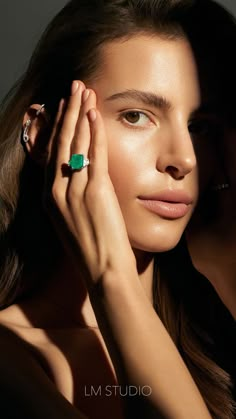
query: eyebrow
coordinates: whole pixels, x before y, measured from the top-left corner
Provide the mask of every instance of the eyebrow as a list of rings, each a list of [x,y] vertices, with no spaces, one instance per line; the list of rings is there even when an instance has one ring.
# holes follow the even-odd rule
[[[121,99],[130,99],[135,100],[144,104],[147,105],[154,107],[158,109],[169,110],[172,106],[170,102],[164,97],[160,95],[149,92],[142,91],[133,89],[129,89],[122,92],[116,93],[106,98],[106,101],[113,101]]]

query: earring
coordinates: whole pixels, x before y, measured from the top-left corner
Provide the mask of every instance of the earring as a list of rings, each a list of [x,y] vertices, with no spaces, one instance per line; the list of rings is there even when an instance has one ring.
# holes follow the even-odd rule
[[[30,120],[29,118],[26,122],[22,135],[22,140],[25,145],[29,140],[28,130],[32,122],[31,118]],[[36,113],[36,117],[39,116],[45,106],[45,104],[42,104],[39,109],[38,109]]]
[[[32,122],[31,119],[28,119],[26,122],[24,130],[23,129],[22,139],[25,144],[29,141],[28,129],[30,126]]]
[[[229,183],[221,183],[223,184],[218,184],[212,187],[212,190],[215,191],[220,191],[225,190],[230,188],[230,187]]]
[[[38,110],[37,109],[36,116],[38,116],[40,114],[45,106],[45,104],[42,104]]]

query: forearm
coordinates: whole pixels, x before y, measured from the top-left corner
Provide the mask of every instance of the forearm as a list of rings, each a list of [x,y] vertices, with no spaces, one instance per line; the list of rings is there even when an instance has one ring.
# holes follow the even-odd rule
[[[136,273],[127,278],[122,274],[114,274],[110,273],[104,277],[98,295],[90,297],[102,332],[112,358],[118,356],[120,360],[114,359],[114,364],[118,371],[118,377],[121,372],[119,371],[120,361],[127,380],[130,384],[142,387],[148,385],[151,389],[150,400],[165,419],[207,419],[211,417],[197,388],[177,349],[145,294]]]

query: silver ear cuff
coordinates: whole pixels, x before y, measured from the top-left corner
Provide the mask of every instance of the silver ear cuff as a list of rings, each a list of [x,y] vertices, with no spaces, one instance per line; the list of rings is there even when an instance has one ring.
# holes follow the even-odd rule
[[[28,130],[32,122],[32,120],[30,119],[28,119],[25,124],[25,125],[22,135],[22,139],[23,143],[25,143],[26,144],[29,140],[30,139],[28,134]],[[36,117],[39,116],[43,109],[44,109],[45,105],[46,104],[42,104],[39,109],[38,109],[36,113]]]
[[[32,122],[31,119],[28,119],[26,122],[23,132],[22,137],[23,142],[26,143],[29,141],[28,129],[30,126]]]

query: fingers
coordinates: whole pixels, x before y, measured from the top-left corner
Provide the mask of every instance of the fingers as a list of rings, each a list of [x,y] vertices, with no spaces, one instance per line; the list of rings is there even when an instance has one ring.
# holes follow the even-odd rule
[[[91,126],[91,142],[90,149],[89,153],[91,161],[90,171],[89,171],[91,179],[95,177],[95,176],[99,178],[104,174],[107,176],[108,172],[108,147],[106,137],[105,127],[99,110],[91,109],[88,114],[88,118]]]
[[[71,144],[71,155],[76,154],[82,154],[85,158],[90,157],[89,148],[90,150],[91,136],[91,129],[90,124],[88,118],[88,113],[91,108],[96,106],[96,98],[95,94],[92,90],[86,89],[82,95],[82,104],[79,117],[76,128],[73,140]],[[70,193],[75,193],[81,196],[84,192],[84,190],[88,181],[88,167],[78,171],[74,171],[71,177],[70,186]]]
[[[96,110],[96,94],[90,89],[86,89],[85,85],[81,82],[74,81],[71,90],[71,95],[67,104],[61,101],[52,134],[50,141],[50,147],[55,150],[55,154],[51,152],[51,158],[55,166],[54,179],[52,183],[52,196],[60,208],[65,211],[67,206],[81,209],[85,204],[83,200],[87,185],[91,180],[99,186],[99,180],[104,174],[108,177],[108,165],[106,135],[102,118],[98,110]],[[62,167],[67,165],[70,159],[73,154],[81,154],[90,159],[91,165],[78,171],[69,171],[67,176],[63,176]]]
[[[87,118],[87,114],[89,107],[96,106],[96,98],[94,92],[92,97],[90,100],[90,90],[87,90],[82,82],[73,81],[71,91],[71,95],[66,105],[64,105],[64,109],[60,106],[55,122],[49,146],[53,152],[51,152],[51,159],[55,167],[53,171],[54,180],[52,183],[52,194],[56,201],[66,199],[69,184],[76,173],[72,173],[68,170],[66,170],[66,176],[63,175],[72,154],[82,154],[87,155],[90,141],[90,130]],[[84,182],[80,183],[80,190],[86,179],[86,171],[82,171],[78,174],[82,175],[80,180],[81,182],[84,176]]]
[[[82,94],[85,89],[84,83],[75,81],[72,85],[72,93],[69,99],[66,111],[65,112],[59,135],[55,138],[57,151],[56,162],[57,160],[56,169],[56,177],[61,175],[61,168],[63,164],[68,163],[70,157],[71,151],[71,143],[74,136],[77,123],[79,117],[82,99]]]

